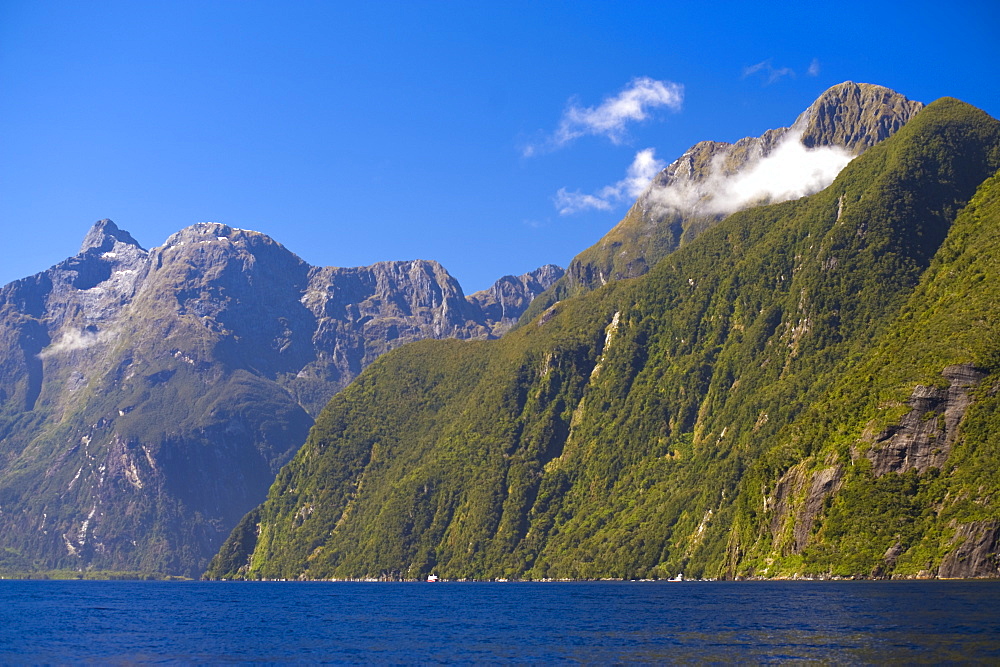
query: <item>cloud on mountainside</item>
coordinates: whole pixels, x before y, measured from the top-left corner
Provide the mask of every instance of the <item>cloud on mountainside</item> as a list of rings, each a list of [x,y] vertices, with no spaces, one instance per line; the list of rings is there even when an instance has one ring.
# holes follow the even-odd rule
[[[570,192],[564,187],[558,191],[554,199],[556,207],[561,215],[567,215],[588,209],[609,210],[624,200],[633,200],[645,191],[653,177],[664,168],[666,163],[655,158],[655,149],[648,148],[638,152],[628,169],[625,178],[612,185],[606,186],[594,194],[586,194],[578,191]]]
[[[666,185],[647,189],[652,178],[664,168],[665,163],[655,158],[652,147],[638,152],[625,178],[592,194],[560,189],[554,198],[555,206],[561,215],[568,215],[589,209],[609,211],[622,202],[630,201],[646,193],[647,201],[656,216],[676,212],[686,215],[725,215],[753,205],[786,201],[815,193],[827,187],[854,157],[845,149],[833,146],[808,148],[801,143],[801,132],[789,132],[767,156],[735,174],[725,174],[723,168],[724,155],[714,159],[707,177],[698,181],[677,180]]]
[[[674,182],[662,187],[651,188],[648,195],[650,204],[663,210],[674,210],[685,214],[706,215],[727,214],[752,205],[785,201],[815,193],[827,187],[854,157],[844,148],[833,146],[808,148],[801,143],[801,132],[789,132],[771,153],[746,169],[730,175],[723,174],[721,155],[714,160],[709,174],[704,180],[696,182]]]
[[[529,157],[544,149],[554,150],[563,147],[579,137],[590,135],[605,136],[617,145],[624,139],[627,123],[647,120],[652,109],[666,107],[676,111],[680,110],[683,100],[683,86],[674,82],[656,80],[649,77],[641,77],[632,80],[629,85],[614,97],[608,97],[597,107],[581,107],[572,102],[561,118],[558,128],[551,137],[539,144],[530,144],[523,149],[524,157]]]
[[[66,329],[58,340],[45,348],[37,355],[41,360],[62,353],[85,349],[97,344],[105,342],[114,337],[113,332],[107,331],[95,332],[86,330]]]

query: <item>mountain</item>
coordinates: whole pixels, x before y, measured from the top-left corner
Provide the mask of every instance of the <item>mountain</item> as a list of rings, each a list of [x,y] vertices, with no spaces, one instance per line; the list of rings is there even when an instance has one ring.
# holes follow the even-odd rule
[[[422,341],[383,355],[323,410],[301,451],[279,472],[265,502],[242,519],[209,567],[209,578],[422,578],[432,572],[446,578],[581,578],[833,576],[862,577],[999,576],[1000,513],[997,436],[1000,431],[1000,174],[1000,123],[971,106],[946,97],[920,110],[902,127],[846,164],[829,186],[814,195],[734,212],[660,260],[650,272],[561,301],[497,341]]]
[[[491,338],[498,338],[515,325],[530,305],[534,298],[548,289],[564,276],[564,269],[550,264],[520,276],[504,276],[486,290],[476,292],[468,296],[468,300],[474,303],[482,313],[481,319],[485,322],[492,323],[489,333]]]
[[[87,233],[79,253],[48,270],[0,288],[0,571],[69,568],[148,571],[192,576],[199,574],[240,517],[262,500],[277,471],[299,449],[322,406],[377,356],[404,343],[428,337],[492,338],[516,321],[530,299],[562,275],[561,268],[547,267],[518,278],[504,277],[491,289],[467,299],[456,281],[435,261],[382,262],[363,268],[312,267],[266,235],[213,223],[198,223],[171,236],[163,246],[147,251],[110,220],[101,220]]]
[[[744,138],[735,143],[702,140],[658,174],[622,220],[599,241],[573,259],[564,277],[534,303],[524,318],[529,321],[558,300],[596,288],[609,281],[643,275],[661,259],[734,211],[753,205],[796,198],[822,190],[851,159],[893,134],[924,106],[882,86],[844,82],[827,90],[788,127],[768,130],[762,136]]]

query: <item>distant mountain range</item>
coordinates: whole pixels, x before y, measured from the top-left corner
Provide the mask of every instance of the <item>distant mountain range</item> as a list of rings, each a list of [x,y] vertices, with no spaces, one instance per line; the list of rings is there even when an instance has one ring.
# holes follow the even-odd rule
[[[700,144],[661,174],[620,225],[572,263],[569,273],[530,307],[519,326],[495,342],[421,341],[383,355],[325,407],[302,449],[278,474],[265,502],[242,519],[206,572],[210,578],[513,578],[820,577],[1000,577],[1000,139],[1000,121],[948,97],[923,108],[883,88],[845,83],[827,92],[790,128],[732,145]],[[785,168],[755,182],[769,156],[810,178],[784,180]]]
[[[311,267],[266,235],[212,223],[199,223],[174,234],[160,247],[147,251],[110,220],[101,220],[87,233],[79,254],[43,272],[0,288],[0,569],[89,568],[199,575],[240,516],[262,500],[279,467],[300,447],[321,407],[380,354],[407,342],[429,337],[494,338],[513,325],[532,299],[563,275],[560,268],[548,265],[524,276],[502,278],[492,288],[465,297],[457,281],[434,261],[382,262],[362,268]]]

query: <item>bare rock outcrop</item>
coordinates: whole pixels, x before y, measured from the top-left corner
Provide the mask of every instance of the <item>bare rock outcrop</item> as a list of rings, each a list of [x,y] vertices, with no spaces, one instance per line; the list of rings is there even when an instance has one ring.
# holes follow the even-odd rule
[[[549,288],[565,274],[561,267],[549,264],[528,273],[517,276],[508,275],[501,278],[490,288],[469,295],[467,299],[480,309],[484,321],[490,323],[490,336],[498,337],[514,326],[536,296]]]
[[[972,401],[969,390],[985,377],[986,373],[969,364],[947,366],[941,374],[950,382],[947,387],[917,385],[908,401],[911,409],[898,424],[887,427],[874,437],[874,446],[869,454],[875,475],[879,476],[891,472],[902,473],[912,469],[922,473],[933,467],[940,467],[947,458],[958,435],[958,427]]]
[[[1000,554],[997,553],[1000,539],[1000,521],[992,520],[962,524],[957,528],[954,539],[957,544],[956,548],[945,556],[938,570],[938,578],[995,578],[1000,576]]]
[[[765,507],[771,510],[770,530],[775,544],[782,544],[786,553],[798,554],[802,552],[808,544],[811,533],[816,520],[823,508],[826,498],[834,493],[840,488],[843,477],[843,469],[837,465],[809,472],[801,464],[791,467],[779,480],[772,495],[765,499]],[[787,541],[784,535],[784,529],[791,520],[791,540]]]

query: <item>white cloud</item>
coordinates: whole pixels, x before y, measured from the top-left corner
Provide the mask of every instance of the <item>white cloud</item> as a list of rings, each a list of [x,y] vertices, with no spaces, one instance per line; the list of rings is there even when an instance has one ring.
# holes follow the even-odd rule
[[[528,158],[544,148],[554,149],[562,147],[580,137],[588,135],[605,136],[617,145],[624,140],[627,123],[648,120],[651,110],[665,107],[679,112],[683,102],[683,86],[674,82],[656,80],[649,77],[641,77],[632,80],[627,87],[615,96],[607,98],[597,107],[580,107],[572,102],[565,112],[554,135],[541,144],[527,145],[522,153]]]
[[[666,165],[664,161],[655,158],[655,149],[647,148],[637,153],[627,172],[626,178],[614,185],[615,190],[630,198],[636,198],[647,188],[650,182]]]
[[[95,332],[86,330],[68,329],[63,331],[58,341],[46,347],[38,354],[39,358],[44,359],[62,353],[85,349],[99,343],[104,342],[112,338],[113,334],[108,331]]]
[[[769,85],[786,76],[795,77],[795,71],[788,67],[775,68],[773,65],[773,59],[768,59],[759,63],[744,68],[742,76],[744,79],[752,75],[760,73],[765,77],[765,85]]]
[[[653,206],[690,215],[712,215],[727,214],[746,207],[763,203],[774,203],[794,199],[817,192],[827,187],[854,157],[842,147],[828,146],[808,148],[801,143],[801,132],[789,132],[770,154],[743,170],[729,176],[723,173],[721,156],[717,157],[707,178],[697,182],[677,182],[648,190],[649,201]]]
[[[561,215],[569,215],[584,210],[590,209],[605,210],[611,210],[612,204],[601,196],[582,193],[578,191],[571,192],[564,188],[560,188],[557,192],[554,199],[555,205]]]
[[[820,72],[820,64],[817,58],[813,58],[807,71],[808,75],[813,77],[817,76]]]
[[[610,210],[621,201],[635,199],[645,191],[653,177],[666,166],[664,162],[655,158],[655,149],[648,148],[637,152],[624,178],[614,184],[602,188],[595,194],[586,194],[578,191],[570,192],[565,188],[560,188],[555,197],[555,205],[561,215],[568,215],[585,209]]]

